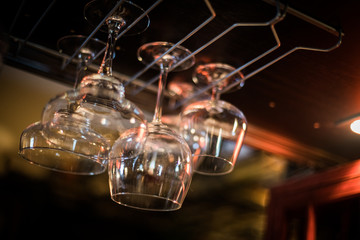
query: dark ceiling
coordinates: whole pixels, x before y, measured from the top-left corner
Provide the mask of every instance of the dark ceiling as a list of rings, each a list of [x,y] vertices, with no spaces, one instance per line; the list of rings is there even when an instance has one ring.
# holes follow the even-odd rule
[[[243,111],[250,125],[247,135],[251,137],[255,129],[291,140],[294,144],[298,143],[329,154],[329,160],[354,160],[360,157],[360,136],[350,132],[345,125],[335,125],[339,121],[360,112],[359,77],[360,51],[359,14],[360,4],[359,0],[335,1],[327,1],[293,0],[288,2],[288,11],[284,19],[275,25],[281,44],[280,48],[243,70],[245,76],[254,72],[294,48],[301,46],[326,49],[336,45],[339,39],[337,30],[342,29],[344,34],[342,44],[337,48],[329,52],[298,50],[249,78],[242,89],[223,94],[222,99],[229,101]],[[64,36],[78,34],[89,36],[95,28],[84,19],[83,11],[87,0],[71,1],[67,0],[57,1],[27,1],[14,0],[6,2],[6,7],[2,7],[0,17],[2,22],[4,63],[44,75],[52,79],[72,85],[75,78],[75,68],[73,63],[62,69],[61,65],[68,55],[58,53],[57,40]],[[114,72],[132,77],[145,66],[137,60],[136,51],[142,44],[154,41],[166,41],[177,43],[212,16],[204,0],[164,0],[149,13],[150,27],[143,33],[133,36],[123,36],[118,40],[114,68]],[[208,47],[196,55],[196,65],[213,62],[220,62],[239,67],[277,45],[270,26],[236,27]],[[276,6],[270,1],[209,0],[217,16],[205,26],[180,45],[194,51],[236,23],[260,23],[269,21],[276,16]],[[127,90],[127,95],[151,113],[153,106],[144,103],[149,97],[153,98],[156,84],[135,96],[131,96],[131,89]],[[175,79],[190,82],[194,67],[186,71],[169,74],[169,82]],[[158,73],[154,70],[150,70],[139,77],[138,85],[145,83]],[[133,1],[146,9],[156,2],[152,1]],[[106,42],[106,34],[98,30],[93,36]],[[101,61],[101,56],[92,63],[97,67]],[[296,10],[302,13],[302,18],[293,14]],[[43,14],[50,5],[49,12]],[[260,140],[259,145],[254,147],[262,148]],[[171,113],[169,108],[164,113]]]

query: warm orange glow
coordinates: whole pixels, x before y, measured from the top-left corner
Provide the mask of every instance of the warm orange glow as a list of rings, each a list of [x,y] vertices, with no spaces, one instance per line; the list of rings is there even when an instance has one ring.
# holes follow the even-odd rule
[[[315,240],[316,238],[316,219],[314,206],[311,204],[309,204],[308,207],[307,225],[306,235],[306,239],[309,240]]]
[[[238,137],[235,148],[233,154],[232,159],[235,160],[238,158],[242,145],[244,139],[245,133],[245,131],[241,131],[241,132]]]
[[[353,121],[350,125],[350,129],[355,133],[360,134],[360,120],[357,120]]]

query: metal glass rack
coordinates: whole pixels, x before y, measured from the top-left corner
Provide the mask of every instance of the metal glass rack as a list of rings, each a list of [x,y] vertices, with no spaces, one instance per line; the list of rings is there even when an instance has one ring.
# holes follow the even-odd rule
[[[238,67],[232,72],[215,82],[197,91],[190,96],[177,102],[173,107],[175,109],[185,104],[192,99],[207,91],[220,82],[227,78],[232,76],[238,72],[242,71],[262,59],[266,56],[277,55],[271,60],[252,71],[244,75],[243,82],[282,59],[296,51],[303,50],[307,51],[328,52],[340,46],[344,33],[328,25],[305,14],[274,0],[263,0],[263,2],[274,6],[276,10],[275,16],[269,20],[264,22],[237,22],[233,24],[195,50],[191,48],[192,54],[175,65],[171,67],[170,71],[174,69],[179,65],[191,57],[196,55],[232,31],[237,28],[254,27],[270,27],[275,43],[272,47]],[[323,31],[325,31],[337,37],[337,41],[331,47],[321,48],[302,46],[297,46],[285,52],[279,54],[281,46],[281,41],[275,28],[276,24],[282,21],[286,18],[287,14],[290,14],[313,25]],[[211,3],[211,0],[203,0],[210,16],[200,24],[196,26],[187,34],[175,43],[174,46],[167,51],[162,55],[132,76],[128,76],[124,85],[134,84],[137,87],[130,94],[136,95],[146,89],[156,90],[152,84],[159,78],[155,76],[148,81],[144,81],[139,78],[153,66],[160,59],[165,55],[170,52],[178,46],[197,34],[200,30],[204,28],[213,20],[218,17]],[[28,41],[40,23],[44,20],[45,16],[49,13],[51,8],[55,5],[56,0],[52,0],[46,9],[33,26],[31,30],[24,39],[13,37],[18,43],[17,54],[21,52],[22,48],[26,45],[36,49],[64,59],[61,69],[65,69],[74,59],[80,51],[81,48],[95,35],[106,20],[107,17],[111,15],[123,0],[117,1],[113,8],[97,26],[93,30],[75,52],[70,56],[60,53]],[[164,1],[156,0],[151,6],[146,9],[144,13],[140,16],[123,31],[118,35],[117,39],[119,39],[139,21]],[[24,1],[23,0],[12,23],[9,32],[10,36],[16,22],[20,14],[23,10]],[[221,91],[226,92],[235,87],[239,83],[235,82]],[[100,56],[104,52],[105,48],[97,54],[94,59]]]

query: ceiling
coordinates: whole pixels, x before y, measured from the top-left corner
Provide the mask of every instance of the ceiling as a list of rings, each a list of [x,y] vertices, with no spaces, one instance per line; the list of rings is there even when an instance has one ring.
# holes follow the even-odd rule
[[[288,11],[283,20],[275,24],[275,28],[281,42],[281,46],[260,60],[241,71],[246,76],[250,76],[242,88],[222,94],[221,98],[233,104],[243,111],[249,123],[249,127],[245,141],[250,146],[272,152],[282,154],[293,160],[309,161],[316,165],[331,165],[360,158],[360,136],[350,132],[345,124],[336,124],[340,121],[360,112],[359,78],[360,50],[360,34],[358,30],[360,2],[356,0],[338,1],[289,0]],[[94,26],[85,20],[83,13],[87,0],[71,1],[67,0],[57,1],[44,0],[38,1],[28,1],[14,0],[7,3],[6,9],[2,7],[0,17],[3,33],[1,47],[4,63],[11,66],[35,73],[72,86],[74,82],[76,69],[75,64],[71,63],[62,68],[64,62],[71,54],[60,53],[56,42],[62,37],[68,35],[83,35],[87,36],[93,32]],[[167,41],[176,43],[189,36],[181,45],[194,52],[236,23],[266,23],[276,16],[276,7],[271,1],[235,0],[228,1],[208,0],[217,15],[197,32],[191,32],[212,17],[210,9],[203,0],[186,0],[176,1],[164,0],[149,13],[150,25],[146,31],[137,35],[121,37],[117,42],[116,54],[113,65],[114,73],[125,80],[132,77],[145,67],[136,57],[136,51],[143,44],[154,41]],[[242,26],[236,27],[196,55],[196,65],[213,62],[222,62],[238,68],[277,45],[269,24],[266,26]],[[156,82],[135,96],[131,94],[135,88],[143,85],[157,74],[157,70],[149,69],[128,87],[126,96],[151,113],[155,104]],[[280,60],[282,55],[299,46],[326,49],[337,45],[340,39],[337,35],[339,28],[344,33],[341,45],[332,51],[322,52],[299,49]],[[176,80],[190,83],[194,67],[183,72],[169,73],[169,83]],[[133,1],[146,10],[156,1],[140,1]],[[166,104],[164,111],[165,115],[178,113],[181,108],[172,109]],[[101,56],[92,62],[89,69],[96,70],[101,61]],[[93,36],[106,42],[106,34],[98,30]],[[258,72],[266,63],[270,66]],[[277,59],[280,61],[273,64],[268,64]],[[301,13],[296,15],[295,10]]]

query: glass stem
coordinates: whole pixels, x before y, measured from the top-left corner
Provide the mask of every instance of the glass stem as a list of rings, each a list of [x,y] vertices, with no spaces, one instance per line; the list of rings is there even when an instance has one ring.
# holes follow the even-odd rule
[[[85,73],[87,69],[87,62],[88,62],[86,58],[84,59],[80,59],[80,60],[77,66],[76,73],[76,77],[74,85],[74,89],[76,89],[78,85],[78,84],[86,74]]]
[[[106,22],[108,26],[108,36],[107,43],[103,59],[100,67],[98,71],[99,74],[104,74],[108,76],[112,76],[112,63],[114,56],[116,39],[119,33],[121,28],[125,25],[125,20],[118,16],[110,16],[106,21]]]
[[[220,90],[219,92],[216,86],[212,88],[212,92],[211,99],[213,101],[218,101],[220,98],[220,94],[221,96]]]
[[[158,86],[158,91],[157,95],[156,104],[155,110],[153,118],[153,122],[156,122],[161,123],[162,111],[162,106],[164,94],[164,88],[166,84],[169,66],[171,64],[164,63],[162,60],[159,65],[160,69],[160,74]]]

